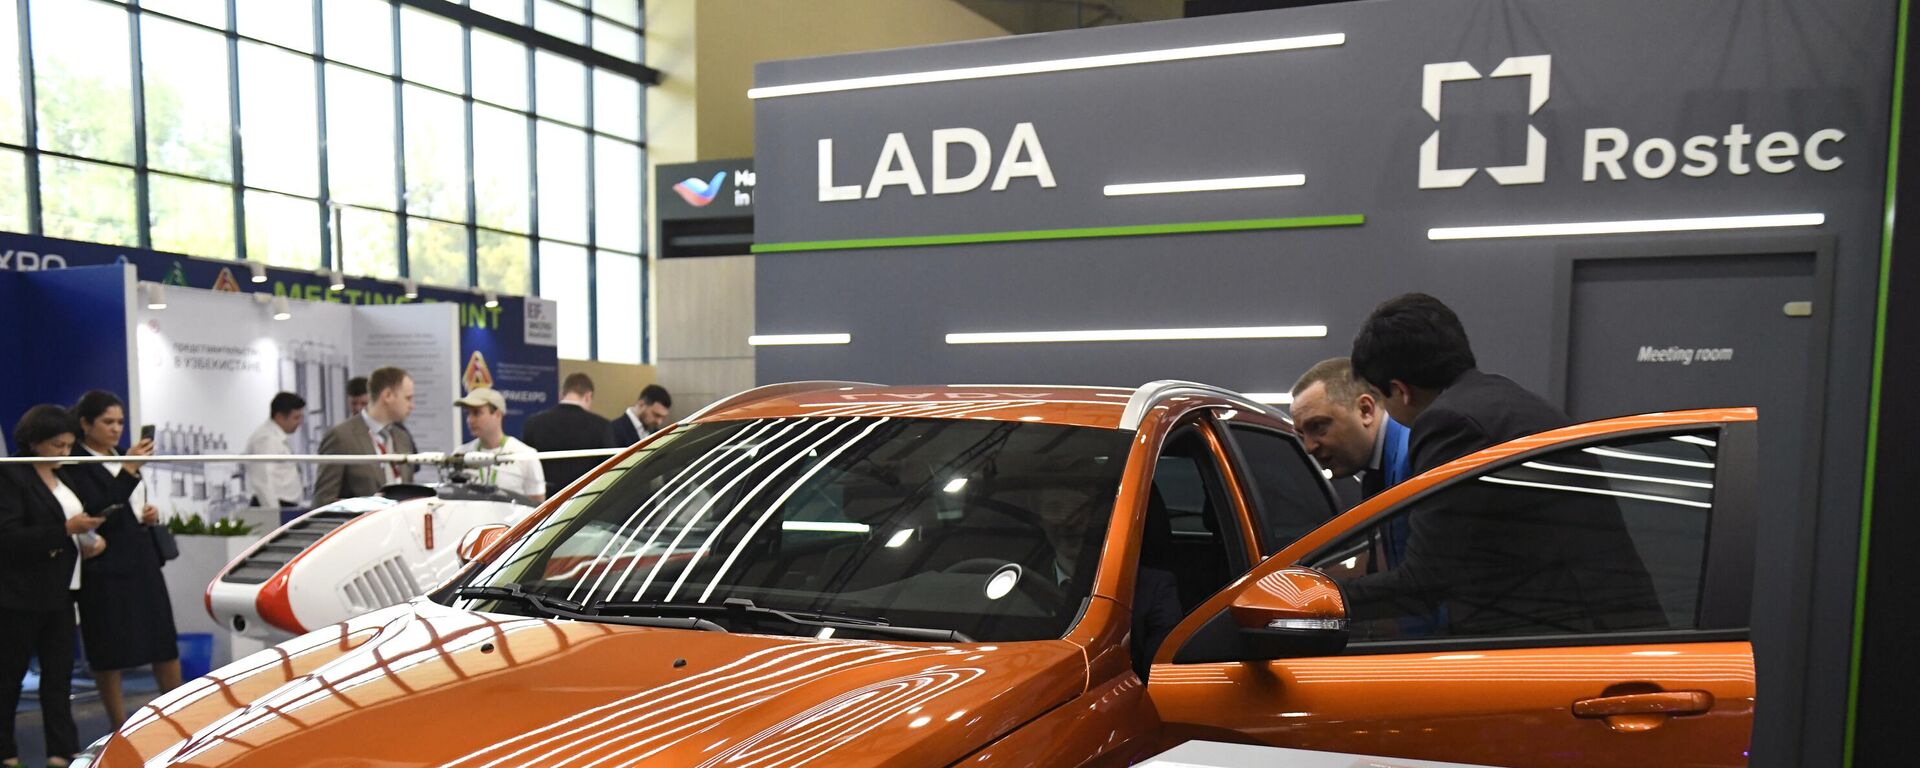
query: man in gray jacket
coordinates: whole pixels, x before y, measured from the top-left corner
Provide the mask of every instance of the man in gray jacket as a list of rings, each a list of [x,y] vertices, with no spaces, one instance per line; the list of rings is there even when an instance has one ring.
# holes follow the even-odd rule
[[[372,372],[368,379],[370,402],[365,410],[330,429],[321,442],[319,453],[327,455],[380,455],[413,453],[416,449],[411,434],[400,424],[412,413],[414,382],[405,370],[395,367],[382,367]],[[312,504],[317,507],[345,498],[373,495],[387,484],[412,482],[413,468],[410,464],[390,463],[323,464],[317,473]]]

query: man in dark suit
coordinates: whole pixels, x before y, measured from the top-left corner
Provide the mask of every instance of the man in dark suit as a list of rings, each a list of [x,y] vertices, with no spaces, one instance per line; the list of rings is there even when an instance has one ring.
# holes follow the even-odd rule
[[[612,443],[615,447],[630,446],[660,429],[670,416],[672,401],[670,393],[663,387],[657,384],[648,384],[641,392],[635,404],[626,408],[621,417],[611,421]]]
[[[579,450],[611,447],[611,431],[607,420],[590,411],[595,389],[593,381],[587,374],[577,372],[567,376],[563,383],[560,404],[531,416],[524,422],[522,440],[537,451]],[[548,498],[552,497],[602,462],[599,458],[542,460]]]
[[[1400,636],[1527,634],[1654,626],[1659,602],[1616,503],[1604,497],[1465,482],[1423,499],[1405,517],[1408,529],[1404,550],[1386,558],[1386,569],[1347,581],[1344,586],[1354,619],[1394,619]],[[1439,300],[1423,294],[1406,294],[1381,304],[1366,321],[1353,343],[1352,366],[1360,376],[1385,392],[1388,412],[1410,423],[1411,472],[1420,473],[1493,445],[1567,425],[1571,420],[1555,406],[1506,378],[1479,371],[1459,318]]]
[[[1386,301],[1373,311],[1354,340],[1351,358],[1355,374],[1384,393],[1386,411],[1409,428],[1410,473],[1415,475],[1486,447],[1569,424],[1571,420],[1555,406],[1507,378],[1479,371],[1466,334],[1456,314],[1439,300],[1425,294],[1411,293]]]
[[[319,453],[329,455],[384,455],[413,453],[416,449],[412,436],[401,424],[412,412],[414,383],[407,371],[396,367],[382,367],[372,372],[368,379],[370,403],[358,416],[346,419],[329,430],[322,440]],[[413,468],[410,464],[388,463],[322,464],[317,472],[312,504],[317,507],[342,499],[373,495],[388,484],[413,482]]]
[[[1337,493],[1349,508],[1409,478],[1408,429],[1388,415],[1381,406],[1378,392],[1355,377],[1348,358],[1340,357],[1321,361],[1301,376],[1292,388],[1291,415],[1307,452],[1332,476]]]

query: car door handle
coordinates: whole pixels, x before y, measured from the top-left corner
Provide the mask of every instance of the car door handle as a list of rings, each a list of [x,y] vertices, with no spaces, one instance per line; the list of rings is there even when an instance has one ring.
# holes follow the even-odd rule
[[[1705,691],[1664,691],[1601,697],[1579,700],[1573,703],[1573,715],[1583,718],[1607,718],[1637,715],[1682,715],[1701,714],[1710,710],[1714,701],[1712,694]]]

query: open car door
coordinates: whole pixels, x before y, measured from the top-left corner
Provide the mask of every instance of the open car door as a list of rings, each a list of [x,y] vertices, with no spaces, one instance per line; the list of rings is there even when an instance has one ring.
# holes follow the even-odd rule
[[[1342,515],[1289,546],[1188,615],[1157,652],[1147,686],[1169,744],[1195,739],[1502,766],[1746,765],[1754,704],[1754,671],[1747,629],[1753,553],[1756,412],[1750,408],[1651,414],[1577,425],[1490,448],[1424,474]]]

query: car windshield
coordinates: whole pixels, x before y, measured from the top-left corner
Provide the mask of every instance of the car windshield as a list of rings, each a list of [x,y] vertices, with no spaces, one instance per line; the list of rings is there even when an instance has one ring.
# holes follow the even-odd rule
[[[786,418],[705,423],[677,429],[612,467],[462,585],[470,607],[505,612],[594,617],[691,617],[713,622],[727,631],[915,639],[919,629],[944,631],[953,640],[1010,641],[1060,637],[1075,620],[1090,589],[1130,442],[1128,432],[1017,421],[874,418]]]

